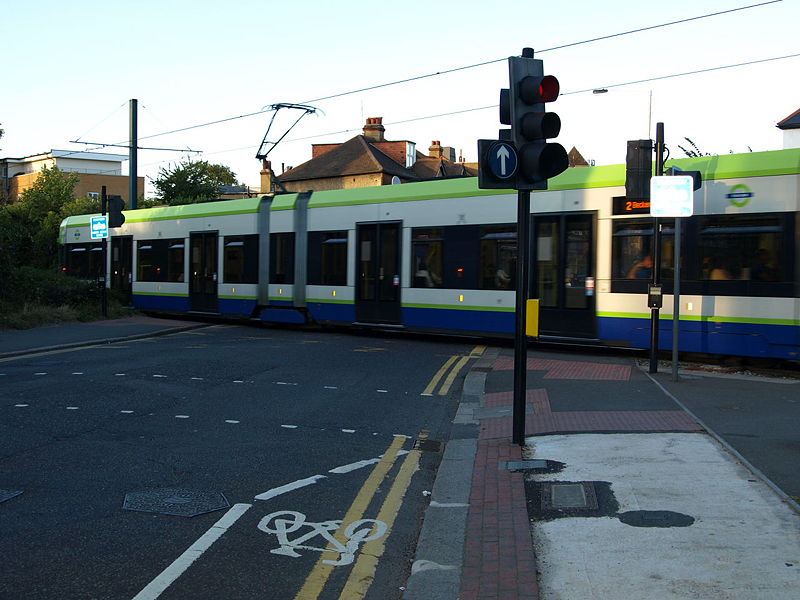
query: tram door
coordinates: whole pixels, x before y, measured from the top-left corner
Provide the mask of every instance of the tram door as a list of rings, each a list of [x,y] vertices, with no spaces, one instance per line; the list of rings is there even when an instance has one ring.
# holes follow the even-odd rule
[[[130,304],[132,296],[132,251],[133,245],[131,236],[111,237],[111,272],[110,285],[112,289],[119,290],[122,296],[121,300],[127,304]]]
[[[190,233],[190,284],[189,288],[190,302],[190,310],[201,312],[218,312],[218,296],[217,292],[218,270],[218,234],[214,232]]]
[[[357,258],[356,318],[360,322],[396,324],[402,323],[401,304],[400,261],[401,223],[397,222],[357,224]]]
[[[581,338],[596,338],[596,302],[594,282],[595,249],[594,214],[562,214],[549,216],[533,216],[533,243],[532,298],[540,298],[539,330],[541,335]]]

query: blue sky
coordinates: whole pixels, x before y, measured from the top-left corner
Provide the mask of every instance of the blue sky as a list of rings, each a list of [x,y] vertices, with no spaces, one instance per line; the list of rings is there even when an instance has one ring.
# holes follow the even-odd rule
[[[424,153],[433,139],[455,148],[469,161],[477,160],[476,139],[496,137],[499,126],[497,109],[469,110],[498,104],[499,88],[508,86],[507,61],[500,60],[533,46],[548,72],[559,77],[563,96],[550,107],[562,117],[562,132],[557,141],[599,164],[624,163],[626,140],[648,137],[648,126],[663,120],[672,157],[684,156],[677,146],[688,136],[705,152],[720,153],[781,149],[783,137],[774,124],[800,107],[800,57],[630,85],[616,84],[800,53],[798,0],[788,0],[628,35],[541,52],[566,44],[759,3],[755,0],[674,1],[659,5],[641,0],[549,2],[511,0],[489,1],[376,3],[357,0],[295,2],[175,0],[127,2],[42,0],[35,4],[7,3],[0,11],[4,90],[0,97],[0,157],[19,157],[54,149],[85,149],[69,140],[124,144],[128,134],[128,99],[139,99],[139,137],[255,112],[276,102],[303,103],[331,95],[490,61],[487,65],[318,102],[319,114],[306,117],[270,155],[275,170],[309,160],[312,143],[344,141],[359,133],[366,117],[383,116],[387,139],[414,141]],[[230,166],[244,184],[258,185],[260,164],[253,158],[272,115],[267,113],[140,141],[141,146],[203,150],[196,157]],[[186,158],[186,153],[143,150],[139,156],[139,174],[157,178],[159,169]],[[286,128],[292,115],[283,113],[272,129]],[[607,87],[608,93],[575,92]]]

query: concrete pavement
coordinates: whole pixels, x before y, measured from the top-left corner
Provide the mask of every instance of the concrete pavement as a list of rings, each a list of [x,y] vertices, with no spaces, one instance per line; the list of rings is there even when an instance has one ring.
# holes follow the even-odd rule
[[[513,353],[509,350],[491,350],[472,367],[427,511],[411,576],[404,594],[405,600],[622,599],[638,600],[699,598],[740,600],[796,598],[800,583],[800,506],[763,473],[777,463],[786,485],[800,480],[797,468],[800,444],[800,380],[681,370],[681,382],[672,382],[668,370],[651,376],[632,359],[583,353],[529,351],[525,447],[511,444]],[[713,412],[763,406],[762,421],[795,423],[793,432],[784,437],[784,455],[754,466],[688,408],[700,402],[710,420],[729,426]],[[781,469],[787,462],[795,465],[793,477]]]

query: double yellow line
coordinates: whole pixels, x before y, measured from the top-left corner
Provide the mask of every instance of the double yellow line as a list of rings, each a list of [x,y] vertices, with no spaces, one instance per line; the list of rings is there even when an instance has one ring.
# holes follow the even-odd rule
[[[421,395],[433,395],[437,386],[442,382],[437,395],[447,395],[453,383],[460,372],[470,359],[481,357],[485,351],[487,347],[478,345],[467,355],[455,354],[446,361],[431,380]]]
[[[411,450],[405,458],[377,515],[377,519],[387,524],[386,534],[380,538],[367,541],[360,549],[358,558],[339,597],[343,600],[357,600],[365,597],[373,581],[378,562],[385,549],[385,538],[389,535],[413,475],[419,468],[420,450]],[[334,536],[343,545],[346,541],[343,533],[349,525],[363,518],[370,503],[395,463],[406,440],[406,436],[395,436],[394,440],[361,488]],[[294,600],[316,600],[322,592],[335,566],[322,562],[332,559],[328,551],[322,553],[319,559]],[[423,432],[418,437],[423,440],[427,437],[427,433]],[[329,550],[336,552],[330,545]]]

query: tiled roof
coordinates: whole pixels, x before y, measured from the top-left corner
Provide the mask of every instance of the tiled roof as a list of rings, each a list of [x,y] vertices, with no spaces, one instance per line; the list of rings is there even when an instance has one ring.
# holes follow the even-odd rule
[[[800,109],[799,109],[778,123],[777,127],[781,129],[795,129],[800,128]]]
[[[370,144],[363,135],[358,135],[335,148],[280,175],[279,179],[284,182],[297,181],[365,174],[382,172],[391,175],[396,175],[407,180],[417,178],[413,171],[402,166],[385,154]]]
[[[438,157],[429,157],[418,154],[417,159],[412,168],[418,179],[449,178],[467,176],[477,176],[477,172],[462,163],[454,163],[446,159]]]

